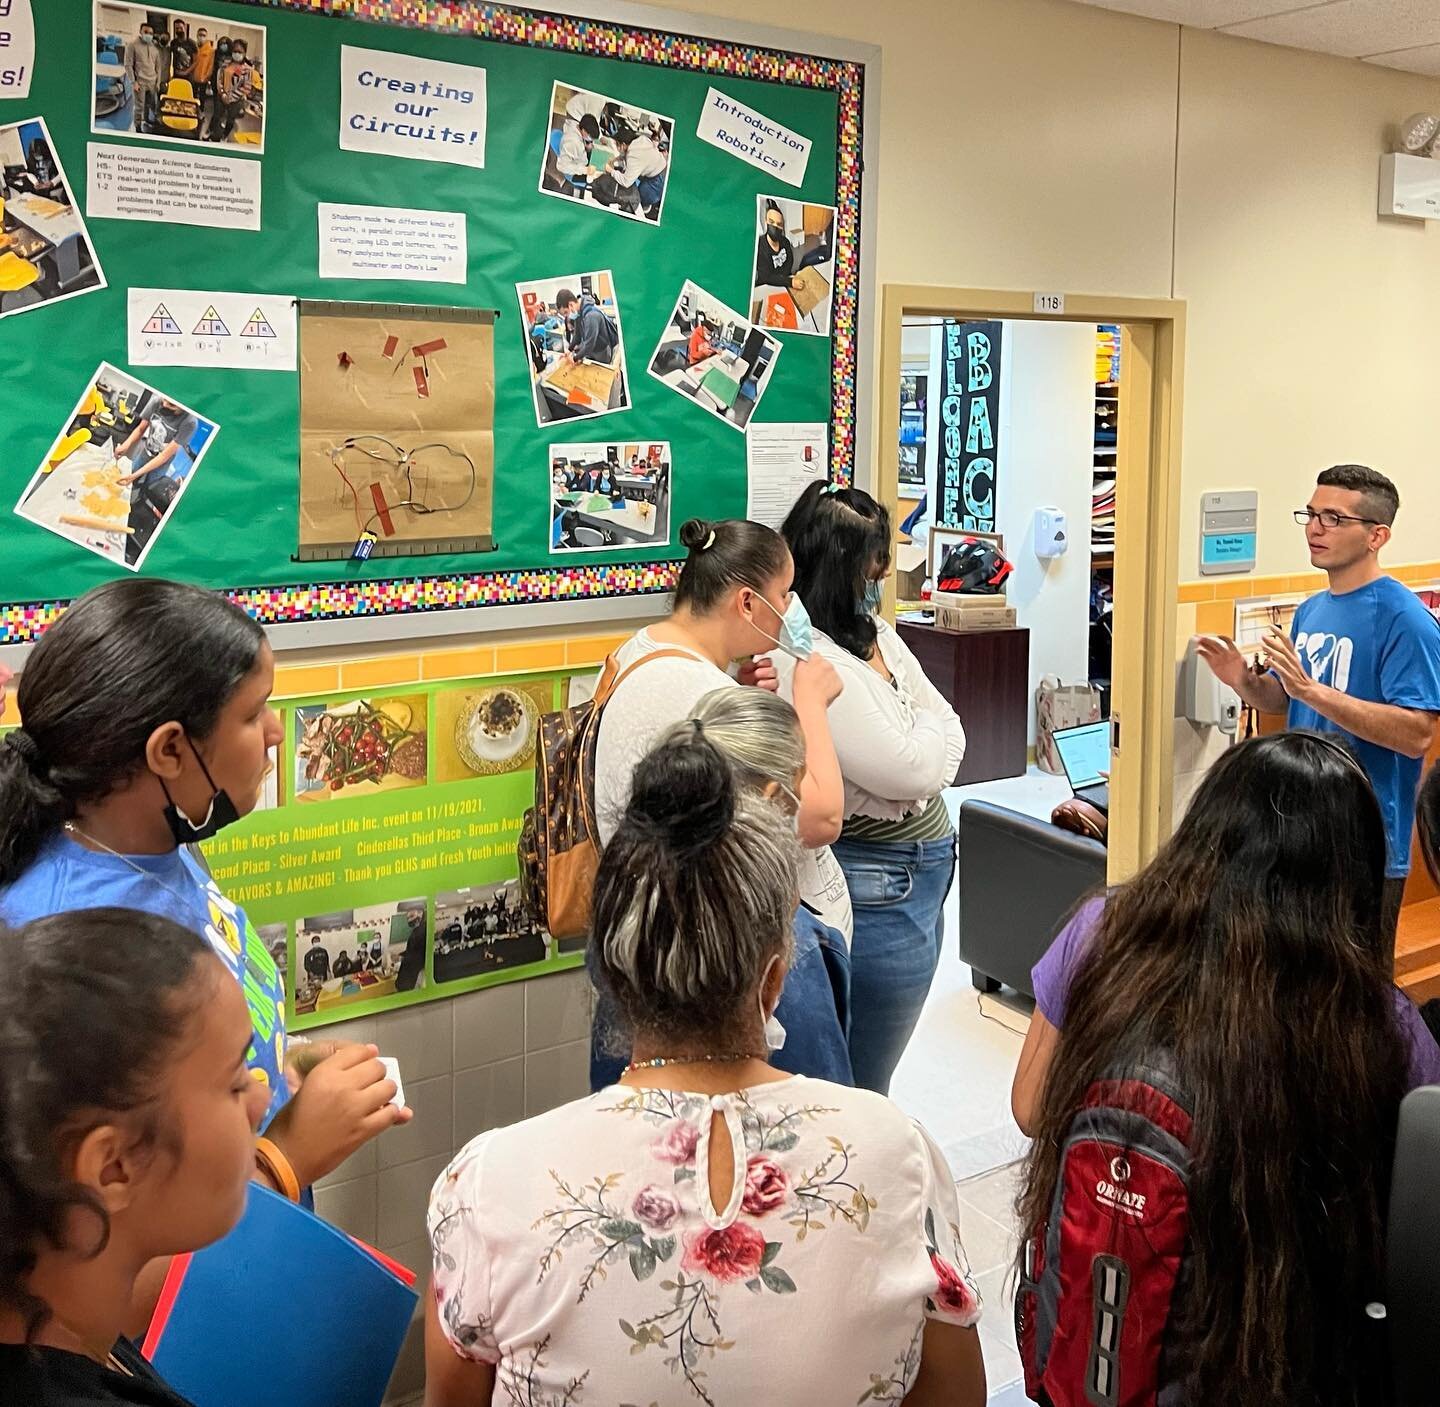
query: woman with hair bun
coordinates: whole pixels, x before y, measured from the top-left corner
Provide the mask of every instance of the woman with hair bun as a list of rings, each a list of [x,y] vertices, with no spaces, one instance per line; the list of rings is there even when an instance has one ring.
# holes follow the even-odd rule
[[[941,1154],[920,1127],[881,1096],[771,1069],[767,1036],[789,964],[800,855],[791,823],[776,805],[738,786],[733,766],[695,725],[675,729],[636,769],[625,810],[599,862],[591,939],[593,970],[632,1035],[633,1058],[616,1085],[538,1117],[479,1135],[436,1181],[428,1215],[435,1271],[426,1324],[427,1407],[504,1401],[766,1403],[889,1403],[920,1407],[981,1407],[986,1386],[975,1324],[981,1307],[961,1246],[954,1182]]]
[[[0,1402],[18,1407],[189,1406],[156,1375],[126,1334],[142,1269],[158,1260],[198,1249],[224,1236],[242,1216],[254,1163],[254,1137],[269,1099],[246,1067],[252,1022],[243,993],[204,939],[166,918],[123,909],[93,909],[40,919],[0,936],[5,978],[0,985]]]
[[[596,745],[596,809],[601,845],[608,843],[626,809],[632,773],[664,731],[689,717],[698,700],[715,689],[740,682],[775,689],[775,670],[768,660],[741,668],[738,680],[729,673],[733,663],[779,648],[798,660],[794,704],[807,744],[807,773],[801,788],[800,838],[808,846],[828,845],[839,833],[842,790],[825,712],[841,688],[834,672],[824,661],[812,659],[809,623],[791,588],[795,570],[784,540],[770,528],[747,520],[708,521],[692,518],[681,527],[680,540],[689,552],[675,590],[672,616],[638,632],[617,651],[614,662],[623,670],[662,650],[666,656],[633,671],[605,704]]]
[[[802,900],[793,920],[793,953],[787,981],[775,1014],[786,1039],[771,1055],[777,1068],[853,1086],[848,1046],[850,972],[848,946],[843,935],[827,925],[811,905]],[[698,728],[732,768],[741,790],[769,802],[794,826],[799,812],[799,788],[805,772],[805,741],[794,709],[777,695],[760,688],[719,688],[699,701],[691,719],[668,730],[657,745],[662,750],[675,738]],[[631,1055],[628,1031],[618,1023],[609,992],[602,992],[598,1009],[607,1047],[594,1053],[591,1070],[592,1090],[613,1084]],[[842,892],[845,880],[827,849],[818,853],[827,861]],[[817,866],[817,852],[801,851],[802,867]]]

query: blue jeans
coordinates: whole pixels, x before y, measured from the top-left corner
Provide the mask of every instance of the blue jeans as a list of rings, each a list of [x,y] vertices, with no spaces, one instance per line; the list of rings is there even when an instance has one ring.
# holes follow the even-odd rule
[[[851,952],[851,1010],[850,1055],[856,1086],[887,1094],[893,1074],[917,1022],[936,970],[944,932],[944,904],[955,875],[956,841],[953,837],[938,840],[889,844],[840,840],[831,849],[846,877],[855,918]]]
[[[775,1015],[786,1030],[785,1046],[771,1056],[775,1069],[850,1086],[854,1084],[846,1038],[844,1003],[846,986],[844,938],[802,908],[794,922],[794,956]],[[628,1060],[628,1040],[620,1028],[612,1000],[599,988],[592,1026],[590,1070],[591,1090],[597,1091],[616,1083]]]

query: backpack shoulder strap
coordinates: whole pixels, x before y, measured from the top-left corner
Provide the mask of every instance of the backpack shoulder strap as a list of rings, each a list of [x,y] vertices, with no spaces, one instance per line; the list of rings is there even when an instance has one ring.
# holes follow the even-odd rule
[[[650,662],[666,658],[682,658],[702,662],[701,657],[686,649],[674,647],[649,652],[625,667],[620,667],[614,655],[610,656],[607,660],[601,681],[591,701],[597,709],[603,708],[619,687],[637,669]]]

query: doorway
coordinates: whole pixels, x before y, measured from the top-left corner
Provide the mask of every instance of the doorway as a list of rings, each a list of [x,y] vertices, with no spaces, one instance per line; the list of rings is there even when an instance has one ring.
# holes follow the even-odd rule
[[[1105,423],[1115,437],[1113,547],[1113,662],[1111,697],[1110,828],[1106,871],[1111,884],[1132,875],[1154,854],[1171,830],[1180,421],[1185,305],[1180,301],[1073,295],[1063,298],[1057,311],[1041,311],[1042,298],[1029,293],[911,285],[885,285],[882,296],[880,452],[876,467],[875,493],[902,522],[902,460],[905,466],[905,497],[914,495],[915,388],[906,411],[892,389],[918,374],[914,354],[906,358],[904,331],[907,321],[1052,323],[1116,329],[1119,372],[1114,408]],[[923,394],[933,402],[943,389],[927,383]],[[940,446],[927,444],[924,452],[935,456]],[[895,609],[893,585],[886,608]]]
[[[936,418],[927,414],[946,389],[926,362],[924,384],[916,336],[905,356],[905,324],[979,323],[1012,327],[1011,353],[1043,360],[1045,339],[1020,335],[1040,322],[1074,329],[1073,351],[1091,349],[1093,381],[1081,369],[1068,391],[1067,424],[1101,428],[1078,456],[1062,507],[1089,513],[1077,541],[1095,549],[1063,565],[1086,588],[1094,574],[1109,572],[1113,583],[1109,850],[1093,859],[1096,880],[1122,881],[1152,857],[1171,830],[1174,688],[1176,651],[1179,433],[1185,307],[1180,302],[1070,296],[1051,312],[1032,293],[889,284],[882,292],[880,447],[872,488],[900,524],[918,504],[922,476],[935,483]],[[955,1176],[967,1249],[988,1309],[980,1330],[993,1407],[1025,1401],[1010,1312],[1017,1163],[1028,1145],[1010,1116],[1010,1087],[1031,1004],[1008,988],[998,996],[977,992],[957,950],[959,884],[950,896],[941,964],[919,1023],[892,1080],[891,1096],[935,1136]],[[1035,536],[1020,529],[1028,514],[1009,515],[1004,552],[1035,572]],[[1046,622],[1050,650],[1083,680],[1102,677],[1089,649],[1058,650],[1056,633]],[[1100,328],[1112,328],[1119,375],[1098,375]],[[990,483],[1002,519],[1007,486],[1003,445]],[[897,578],[917,566],[913,551],[889,577],[887,612],[895,608]],[[1087,629],[1073,590],[1067,628]],[[1011,404],[1008,426],[1045,407]],[[1017,701],[1021,744],[1034,700]],[[984,500],[986,487],[978,472],[971,478],[972,499]],[[1017,785],[1054,786],[1065,779],[1018,778]],[[1003,941],[1015,942],[1014,922],[999,922]],[[1035,458],[1049,441],[1041,436],[1024,451]],[[1038,791],[1030,814],[1049,814]]]

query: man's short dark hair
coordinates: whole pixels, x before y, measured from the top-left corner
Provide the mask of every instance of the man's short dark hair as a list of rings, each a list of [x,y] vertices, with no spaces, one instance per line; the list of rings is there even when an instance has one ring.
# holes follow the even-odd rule
[[[558,310],[579,301],[577,294],[568,288],[561,288],[557,293],[555,300],[555,305]]]
[[[599,138],[600,132],[598,121],[593,114],[586,114],[581,117],[578,124],[579,130],[593,141]]]
[[[1333,487],[1364,494],[1364,511],[1366,516],[1388,526],[1393,524],[1399,508],[1399,494],[1392,481],[1382,473],[1367,466],[1356,464],[1343,464],[1326,469],[1317,477],[1317,486]]]
[[[635,130],[627,125],[621,125],[615,130],[614,139],[617,146],[629,146],[636,138],[637,134]]]

